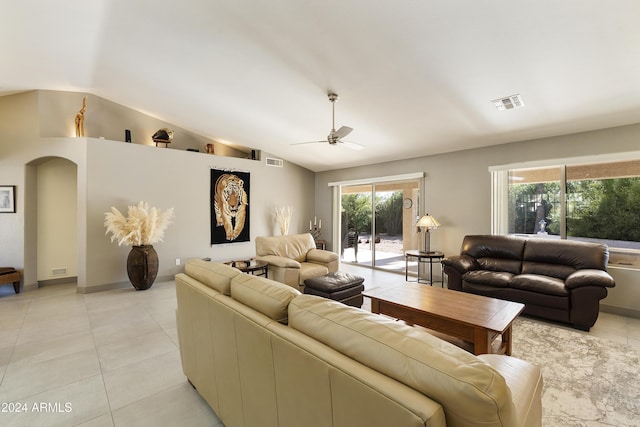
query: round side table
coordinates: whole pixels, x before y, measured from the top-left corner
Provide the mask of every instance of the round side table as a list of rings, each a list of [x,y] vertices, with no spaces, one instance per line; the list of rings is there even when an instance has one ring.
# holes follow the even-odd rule
[[[253,259],[247,259],[249,260],[229,261],[224,263],[238,269],[242,272],[258,276],[262,276],[267,277],[268,273],[268,263],[264,261],[261,261]]]
[[[409,250],[405,252],[405,280],[408,281],[408,265],[411,258],[417,259],[418,263],[417,282],[422,283],[427,283],[433,286],[433,261],[436,260],[441,265],[441,278],[440,282],[443,288],[444,286],[443,271],[441,262],[444,257],[444,253],[439,251],[426,252],[417,250]],[[424,265],[429,264],[429,281],[420,277],[420,264]]]

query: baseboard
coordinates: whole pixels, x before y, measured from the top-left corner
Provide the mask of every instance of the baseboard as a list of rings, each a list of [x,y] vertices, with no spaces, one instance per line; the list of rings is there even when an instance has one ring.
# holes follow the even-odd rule
[[[77,277],[66,277],[64,278],[59,278],[55,279],[43,280],[37,282],[37,287],[42,287],[58,285],[63,284],[77,283]]]
[[[77,277],[68,277],[66,278],[38,281],[37,283],[29,284],[23,284],[21,292],[37,290],[38,288],[56,285],[74,283],[77,285]],[[77,286],[77,293],[84,294],[100,292],[125,288],[133,288],[130,282],[126,281],[127,282],[119,282],[95,286],[89,287],[89,288]],[[156,278],[155,282],[172,281],[175,277],[173,274]]]
[[[632,308],[613,306],[604,304],[600,304],[600,311],[612,314],[635,318],[640,318],[640,310]]]
[[[86,294],[106,291],[119,289],[128,288],[134,289],[132,284],[128,281],[124,282],[119,282],[101,285],[89,287],[77,287],[77,293],[82,294]],[[174,280],[174,275],[167,276],[157,277],[154,283]]]
[[[89,287],[77,287],[77,294],[86,294],[107,291],[126,288],[128,287],[132,287],[131,283],[127,281],[128,282],[120,282],[101,285]]]
[[[22,292],[37,290],[39,287],[38,283],[33,283],[31,284],[24,284],[22,288]]]

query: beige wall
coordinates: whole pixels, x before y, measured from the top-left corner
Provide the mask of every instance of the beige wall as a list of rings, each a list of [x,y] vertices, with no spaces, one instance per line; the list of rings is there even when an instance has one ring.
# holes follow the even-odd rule
[[[77,168],[75,164],[65,159],[57,158],[41,163],[37,168],[37,281],[44,281],[77,276]]]
[[[168,128],[174,131],[173,143],[167,145],[171,149],[185,150],[191,148],[197,149],[201,152],[206,152],[205,147],[208,143],[214,144],[215,153],[219,155],[247,158],[249,149],[241,151],[210,139],[185,130],[175,125],[124,106],[90,94],[69,92],[51,91],[36,91],[38,99],[38,131],[40,137],[75,137],[75,117],[82,106],[82,98],[86,95],[87,101],[85,115],[85,137],[100,138],[116,141],[125,141],[125,129],[130,130],[132,135],[132,143],[153,146],[152,136],[159,128]]]
[[[258,236],[279,234],[279,229],[273,218],[273,205],[290,205],[294,208],[290,229],[291,234],[305,231],[305,220],[312,214],[313,194],[307,190],[313,187],[313,173],[288,162],[283,168],[267,167],[264,162],[175,150],[168,150],[140,145],[94,139],[87,139],[87,212],[86,216],[87,250],[87,265],[92,267],[87,271],[86,287],[127,281],[124,263],[130,248],[117,246],[104,235],[104,213],[114,206],[121,210],[142,200],[160,209],[174,208],[175,219],[166,232],[164,241],[154,245],[160,257],[160,275],[173,275],[183,270],[181,266],[175,266],[175,259],[210,257],[215,260],[241,259],[255,255],[254,237]],[[210,246],[210,171],[212,167],[251,172],[250,196],[250,242]]]
[[[268,167],[261,161],[215,155],[93,138],[78,138],[59,135],[55,127],[66,128],[81,105],[82,94],[74,94],[81,102],[69,102],[68,108],[61,107],[71,95],[58,92],[31,92],[0,97],[0,114],[5,114],[0,125],[0,183],[18,186],[18,213],[0,215],[0,260],[3,265],[11,265],[22,270],[26,287],[35,287],[40,261],[38,254],[38,172],[40,167],[53,159],[67,159],[77,166],[77,271],[79,292],[88,292],[126,284],[128,280],[125,266],[128,249],[111,242],[104,232],[104,213],[114,206],[122,210],[142,199],[161,209],[174,207],[176,215],[175,223],[168,228],[164,241],[156,245],[160,260],[159,277],[170,277],[184,268],[175,264],[177,257],[183,262],[190,257],[210,257],[217,260],[244,258],[255,255],[254,236],[280,234],[272,214],[274,205],[288,205],[294,207],[289,233],[306,232],[305,222],[313,215],[313,172],[285,161],[283,168]],[[251,172],[250,216],[251,242],[210,246],[209,174],[212,167]],[[140,128],[154,129],[173,126],[139,114]],[[114,119],[113,127],[122,130],[126,128]],[[57,93],[63,98],[57,102],[51,100]],[[113,111],[119,111],[121,107],[113,103]],[[87,111],[93,103],[89,97]],[[102,100],[104,109],[110,104]],[[40,137],[43,135],[63,137]]]
[[[640,124],[424,157],[315,174],[286,161],[283,169],[266,167],[262,162],[112,141],[90,138],[43,138],[39,136],[63,136],[81,104],[82,94],[37,91],[0,97],[0,184],[18,186],[17,199],[18,214],[0,214],[0,261],[24,270],[26,285],[37,281],[37,193],[24,190],[37,187],[37,167],[54,157],[68,159],[77,165],[78,235],[78,272],[80,293],[127,282],[124,264],[128,250],[110,242],[104,234],[103,215],[112,205],[125,209],[127,205],[143,199],[160,208],[175,207],[177,221],[168,229],[164,242],[157,245],[161,263],[160,276],[171,276],[182,269],[175,265],[175,258],[208,257],[221,260],[254,255],[254,242],[209,247],[209,168],[214,167],[251,171],[251,236],[278,234],[278,228],[272,217],[273,205],[289,205],[295,208],[289,233],[304,232],[314,215],[324,219],[323,236],[331,246],[331,192],[327,184],[334,181],[361,179],[426,171],[421,208],[432,214],[443,224],[431,236],[432,248],[451,254],[458,253],[461,240],[468,233],[490,233],[490,184],[488,168],[494,165],[549,159],[636,151],[640,133]],[[617,309],[640,313],[639,271],[610,268],[618,283],[604,303],[613,311]],[[107,127],[100,130],[101,136],[123,140],[125,127],[132,129],[134,143],[138,135],[171,125],[138,113],[134,124],[118,122],[128,109],[101,99],[101,110],[112,104]],[[99,98],[89,96],[87,110],[87,128],[96,126],[89,117],[95,116]]]
[[[425,172],[422,212],[428,212],[436,217],[442,225],[431,233],[431,249],[444,251],[445,255],[458,254],[464,236],[468,234],[489,234],[491,230],[490,166],[501,165],[513,163],[611,153],[637,151],[640,138],[640,124],[555,137],[455,152],[347,169],[317,173],[315,182],[317,214],[331,218],[331,190],[327,184],[332,182],[388,176],[417,172]],[[603,303],[616,308],[633,310],[640,318],[640,271],[622,271],[611,267],[610,272],[617,278],[617,285]],[[331,231],[327,230],[326,234],[330,240]]]
[[[31,92],[3,97],[0,97],[0,185],[17,185],[16,202],[17,214],[0,214],[0,264],[19,268],[23,266],[25,218],[23,214],[25,201],[23,188],[25,179],[23,171],[25,167],[21,157],[13,147],[24,145],[26,140],[36,138],[38,126],[37,103],[37,93]],[[9,97],[11,102],[5,102]]]

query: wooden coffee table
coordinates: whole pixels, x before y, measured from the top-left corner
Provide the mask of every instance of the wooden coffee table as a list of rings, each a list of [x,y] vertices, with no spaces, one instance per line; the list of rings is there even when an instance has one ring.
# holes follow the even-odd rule
[[[395,287],[383,289],[379,288],[364,292],[363,296],[371,298],[371,312],[386,315],[460,339],[471,344],[473,354],[497,353],[511,355],[512,336],[512,323],[524,309],[523,304],[456,291],[411,283],[407,283]],[[502,339],[498,348],[492,348],[492,343],[500,335]]]

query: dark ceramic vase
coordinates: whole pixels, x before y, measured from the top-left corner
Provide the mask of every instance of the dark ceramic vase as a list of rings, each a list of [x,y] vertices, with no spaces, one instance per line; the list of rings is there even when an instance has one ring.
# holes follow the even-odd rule
[[[157,276],[159,266],[158,255],[152,245],[144,245],[140,246],[133,246],[127,258],[127,271],[129,279],[136,290],[145,290],[151,287]]]

